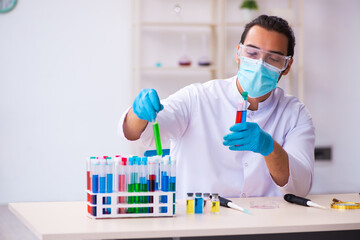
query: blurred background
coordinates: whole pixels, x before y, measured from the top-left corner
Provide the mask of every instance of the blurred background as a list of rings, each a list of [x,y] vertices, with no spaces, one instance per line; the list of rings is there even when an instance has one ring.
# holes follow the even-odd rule
[[[157,89],[162,98],[193,82],[204,82],[214,78],[227,78],[235,75],[237,71],[235,60],[236,48],[249,13],[240,8],[243,0],[144,0],[140,1],[120,0],[97,1],[93,0],[60,1],[52,0],[18,0],[14,9],[0,16],[0,203],[31,201],[64,201],[85,200],[85,158],[94,155],[134,154],[138,150],[130,143],[122,140],[117,134],[117,124],[122,114],[132,103],[134,96],[141,88],[150,87]],[[290,94],[297,96],[306,104],[312,115],[316,130],[317,159],[315,163],[315,174],[311,194],[360,192],[358,147],[360,107],[355,107],[360,100],[360,69],[358,62],[360,35],[360,0],[305,0],[301,1],[257,0],[258,9],[249,16],[254,17],[262,13],[279,15],[289,20],[296,34],[295,63],[288,77],[281,79],[281,86]],[[191,63],[190,67],[182,67],[177,63],[185,54]]]

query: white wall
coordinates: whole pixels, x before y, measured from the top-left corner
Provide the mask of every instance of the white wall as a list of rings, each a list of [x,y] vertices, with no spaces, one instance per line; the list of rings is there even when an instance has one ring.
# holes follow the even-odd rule
[[[97,1],[93,0],[61,1],[33,0],[31,1],[20,1],[14,11],[0,16],[0,199],[0,203],[19,201],[60,201],[85,199],[85,157],[92,155],[129,153],[130,149],[127,143],[121,143],[116,135],[117,122],[121,113],[132,101],[129,94],[130,90],[130,0]],[[317,131],[317,145],[333,145],[333,161],[315,164],[315,177],[312,193],[353,192],[360,190],[360,180],[358,176],[360,165],[356,151],[360,131],[357,125],[360,114],[360,109],[357,105],[360,99],[358,92],[360,71],[358,58],[360,37],[360,14],[360,0],[304,0],[305,58],[305,102],[313,116]],[[333,110],[338,109],[338,118]]]
[[[360,76],[359,56],[360,50],[360,0],[318,0],[314,1],[306,0],[304,6],[305,34],[304,44],[305,50],[305,75],[306,83],[305,102],[312,114],[316,128],[316,145],[331,145],[333,149],[333,160],[329,162],[315,162],[315,179],[311,193],[355,192],[360,192],[360,160],[358,155],[360,130],[359,126],[360,112],[359,102]]]
[[[131,103],[128,93],[130,89],[130,0],[113,0],[101,1],[91,0],[63,1],[34,0],[30,1],[19,1],[15,9],[7,14],[0,15],[0,161],[0,203],[19,201],[35,201],[80,200],[85,199],[85,158],[90,155],[114,154],[128,152],[128,145],[120,144],[116,133],[118,120],[122,111]]]

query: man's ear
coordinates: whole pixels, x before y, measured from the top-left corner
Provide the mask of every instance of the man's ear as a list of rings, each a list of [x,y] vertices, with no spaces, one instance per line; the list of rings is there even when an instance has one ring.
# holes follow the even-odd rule
[[[290,70],[291,66],[293,62],[293,58],[291,58],[287,67],[282,74],[283,75],[287,75]]]

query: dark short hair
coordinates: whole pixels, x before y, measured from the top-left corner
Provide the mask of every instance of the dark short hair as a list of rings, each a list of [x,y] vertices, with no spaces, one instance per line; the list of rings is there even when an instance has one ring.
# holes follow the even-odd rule
[[[275,31],[283,34],[288,38],[288,42],[287,55],[293,57],[294,53],[295,42],[295,38],[293,30],[292,30],[287,21],[279,17],[273,16],[264,15],[260,15],[260,16],[251,21],[250,23],[246,24],[245,28],[242,34],[240,42],[243,44],[250,28],[256,25],[264,28],[270,31]]]

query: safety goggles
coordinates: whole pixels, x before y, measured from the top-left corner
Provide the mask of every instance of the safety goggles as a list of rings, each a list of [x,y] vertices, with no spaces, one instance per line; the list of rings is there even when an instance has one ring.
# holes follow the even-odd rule
[[[291,56],[286,56],[279,54],[263,50],[249,46],[246,46],[242,44],[240,44],[238,54],[239,60],[243,57],[251,59],[258,60],[262,59],[266,65],[269,65],[281,71],[284,71],[287,67],[291,58]]]

